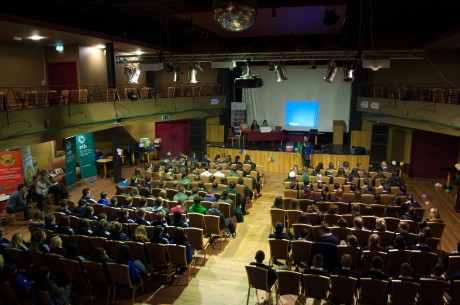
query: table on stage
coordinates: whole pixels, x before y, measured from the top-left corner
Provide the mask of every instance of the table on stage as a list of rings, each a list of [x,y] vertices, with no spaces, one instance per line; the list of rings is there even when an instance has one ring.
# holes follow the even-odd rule
[[[246,132],[247,136],[246,139],[248,142],[267,141],[272,141],[274,144],[274,141],[280,141],[282,145],[282,143],[284,139],[284,133],[280,131],[275,131],[263,133],[258,131],[250,131]]]
[[[103,171],[104,175],[101,177],[105,178],[108,177],[107,172],[107,164],[109,163],[113,163],[113,159],[98,159],[96,162],[100,164],[103,164]]]

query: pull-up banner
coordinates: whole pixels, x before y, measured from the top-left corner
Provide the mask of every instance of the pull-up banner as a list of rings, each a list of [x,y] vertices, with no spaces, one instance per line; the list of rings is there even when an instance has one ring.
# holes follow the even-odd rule
[[[66,177],[65,179],[66,183],[66,187],[70,187],[72,185],[76,183],[76,138],[74,137],[70,137],[65,139],[65,147],[66,173]]]
[[[81,178],[84,179],[93,177],[97,176],[97,167],[96,169],[93,135],[92,133],[86,133],[84,134],[76,135],[76,143],[77,149],[80,168]]]
[[[17,188],[18,184],[24,183],[23,171],[22,166],[21,151],[8,151],[6,152],[0,152],[0,193],[9,194],[13,193]]]
[[[27,185],[31,182],[32,182],[35,174],[32,158],[29,145],[20,149],[21,153],[23,170],[24,180]]]

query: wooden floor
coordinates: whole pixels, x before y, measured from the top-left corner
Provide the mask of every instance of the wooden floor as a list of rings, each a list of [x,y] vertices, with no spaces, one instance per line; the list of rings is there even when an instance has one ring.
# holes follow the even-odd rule
[[[202,258],[197,261],[197,273],[187,287],[183,278],[177,285],[163,287],[159,278],[154,278],[146,284],[145,293],[138,292],[136,299],[136,304],[226,304],[233,305],[246,303],[246,296],[248,285],[244,266],[254,260],[255,252],[260,249],[265,251],[268,260],[269,249],[267,239],[270,232],[270,221],[269,210],[276,196],[282,195],[283,186],[281,182],[285,177],[285,173],[279,174],[267,173],[265,186],[261,197],[255,201],[244,223],[239,223],[237,227],[237,235],[235,239],[229,238],[223,246],[222,250],[214,249],[211,257],[207,260],[206,265],[202,266]],[[442,238],[442,251],[453,251],[457,242],[460,238],[460,215],[454,212],[454,192],[446,193],[441,189],[433,187],[436,182],[444,182],[431,179],[412,179],[407,181],[408,193],[413,194],[418,202],[424,202],[423,193],[428,196],[426,200],[430,201],[430,206],[439,208],[444,219],[448,224]],[[78,200],[81,195],[81,190],[86,187],[90,187],[93,198],[99,198],[98,194],[105,189],[112,196],[115,192],[115,184],[111,178],[96,178],[94,184],[87,181],[80,181],[70,189],[71,199]],[[29,240],[28,230],[23,226],[4,226],[9,239],[14,232],[22,232],[25,236],[25,240]],[[116,304],[129,304],[129,292],[121,293],[117,298]],[[93,304],[104,304],[103,296],[90,301],[81,298],[82,303]],[[128,177],[132,175],[134,169],[130,167],[123,167],[123,171]],[[293,304],[292,300],[282,298],[282,304]],[[256,300],[255,293],[251,294],[250,304],[254,304]]]

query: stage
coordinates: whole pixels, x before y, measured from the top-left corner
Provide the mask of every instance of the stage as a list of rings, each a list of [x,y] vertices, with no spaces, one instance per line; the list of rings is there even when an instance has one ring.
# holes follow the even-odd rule
[[[265,172],[280,173],[286,173],[286,177],[291,168],[295,165],[302,166],[301,156],[296,152],[287,152],[278,150],[279,143],[276,150],[264,150],[235,148],[231,148],[215,146],[207,146],[207,152],[212,160],[217,154],[221,155],[231,155],[233,160],[238,154],[241,158],[243,162],[245,155],[249,155],[252,161],[259,165],[264,166]],[[330,145],[331,147],[313,154],[311,162],[314,167],[320,162],[323,162],[325,168],[327,168],[329,162],[333,162],[336,168],[340,167],[344,161],[348,161],[351,168],[355,167],[357,163],[362,163],[363,167],[368,170],[370,159],[370,155],[353,155],[349,153],[350,150],[341,145]]]

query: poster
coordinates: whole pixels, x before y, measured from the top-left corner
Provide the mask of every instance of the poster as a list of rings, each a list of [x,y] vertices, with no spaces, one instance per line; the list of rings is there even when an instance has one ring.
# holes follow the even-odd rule
[[[66,169],[65,167],[66,175],[66,187],[70,187],[72,185],[76,183],[76,138],[74,137],[70,137],[65,139],[65,153]]]
[[[17,188],[18,184],[24,183],[24,179],[22,166],[21,151],[8,151],[6,152],[0,152],[0,193],[9,194],[13,193]]]
[[[32,181],[35,174],[32,157],[31,154],[29,145],[25,147],[23,147],[20,149],[22,161],[23,173],[24,180],[27,185]]]
[[[95,155],[93,139],[93,134],[91,133],[82,134],[76,135],[76,147],[77,149],[80,168],[81,178],[84,179],[93,177],[97,176],[97,172]]]

